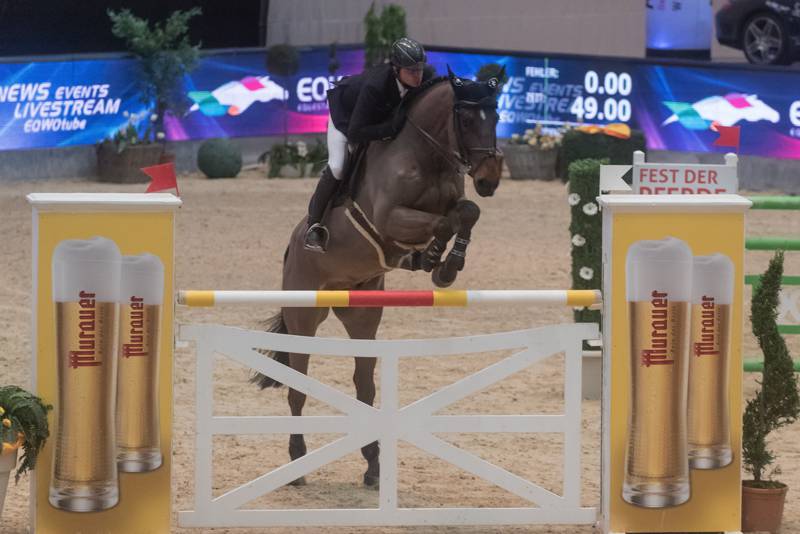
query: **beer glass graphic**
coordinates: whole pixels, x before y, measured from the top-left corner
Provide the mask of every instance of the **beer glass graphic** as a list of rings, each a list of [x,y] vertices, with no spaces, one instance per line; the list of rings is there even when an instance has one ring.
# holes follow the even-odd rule
[[[626,261],[626,292],[629,310],[631,383],[623,497],[629,503],[650,508],[673,506],[686,502],[690,495],[687,452],[686,402],[688,371],[689,318],[692,272],[692,254],[688,245],[679,239],[668,237],[661,240],[638,241],[629,248]]]
[[[115,506],[119,499],[115,446],[114,414],[116,383],[116,357],[121,257],[119,249],[113,241],[99,236],[88,240],[66,240],[59,243],[54,251],[52,263],[52,288],[55,307],[57,384],[58,391],[53,467],[48,500],[55,507],[69,511],[82,512],[100,511]]]
[[[142,472],[156,470],[162,463],[159,438],[158,359],[160,332],[161,308],[163,303],[164,267],[159,258],[151,254],[122,257],[121,291],[116,416],[117,458],[119,470],[126,472]]]
[[[734,267],[732,261],[725,255],[715,254],[710,256],[699,256],[694,258],[693,277],[688,394],[688,453],[691,467],[697,469],[712,469],[726,466],[732,462],[729,421],[728,385],[731,327],[731,308],[733,297]]]

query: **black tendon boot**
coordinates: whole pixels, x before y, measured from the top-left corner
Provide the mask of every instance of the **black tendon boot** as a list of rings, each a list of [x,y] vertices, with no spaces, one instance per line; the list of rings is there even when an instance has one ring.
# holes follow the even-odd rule
[[[327,165],[322,172],[321,176],[314,193],[310,201],[308,211],[308,227],[305,238],[304,244],[304,248],[315,252],[324,253],[326,249],[329,236],[328,230],[322,223],[322,218],[326,209],[338,187],[339,181],[336,179]]]

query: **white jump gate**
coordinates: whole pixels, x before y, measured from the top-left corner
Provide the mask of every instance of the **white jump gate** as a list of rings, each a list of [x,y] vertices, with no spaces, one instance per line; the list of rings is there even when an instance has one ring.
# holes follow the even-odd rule
[[[195,342],[197,351],[195,488],[194,510],[179,512],[179,525],[186,527],[256,527],[279,526],[380,525],[592,524],[597,520],[595,507],[581,507],[581,350],[583,341],[599,337],[596,324],[566,324],[503,333],[439,339],[384,341],[313,338],[252,331],[216,325],[181,325],[179,339]],[[380,442],[380,474],[379,507],[362,509],[240,509],[243,505],[376,440]],[[509,508],[406,508],[398,506],[397,444],[400,439],[539,506]],[[213,354],[217,352],[335,407],[346,416],[213,416]],[[212,439],[215,434],[341,433],[345,436],[215,498],[212,497]],[[437,411],[561,351],[565,352],[564,414],[553,415],[434,415]],[[556,494],[434,436],[444,432],[560,433],[564,435],[563,495]],[[371,407],[338,390],[261,355],[253,347],[339,357],[378,356],[380,363],[380,408]],[[439,355],[471,354],[508,349],[522,349],[514,354],[406,406],[398,405],[399,358]]]

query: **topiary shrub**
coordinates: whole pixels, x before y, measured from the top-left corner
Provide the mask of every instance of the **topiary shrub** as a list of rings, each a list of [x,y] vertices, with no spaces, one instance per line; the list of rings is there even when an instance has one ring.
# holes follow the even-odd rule
[[[798,393],[798,382],[793,367],[793,362],[785,341],[778,331],[777,318],[784,258],[783,251],[777,251],[771,261],[767,270],[761,279],[760,284],[754,287],[751,304],[751,320],[753,332],[764,355],[763,379],[754,397],[748,400],[743,417],[742,458],[744,469],[753,475],[753,479],[743,481],[744,485],[757,488],[779,488],[784,484],[771,480],[765,471],[775,460],[775,455],[768,447],[767,438],[770,433],[796,421],[800,415],[800,397]]]
[[[197,167],[209,178],[235,178],[241,170],[242,166],[242,157],[240,149],[228,139],[209,139],[201,144],[197,156]]]
[[[608,158],[608,164],[627,165],[632,163],[633,152],[637,150],[646,151],[646,140],[642,131],[632,130],[630,139],[621,139],[600,133],[590,134],[573,129],[566,132],[563,137],[557,170],[557,175],[563,179],[568,178],[568,169],[571,163],[580,159],[591,158]]]
[[[569,229],[571,238],[572,276],[572,289],[601,289],[602,259],[602,229],[601,218],[596,198],[599,192],[599,184],[600,166],[609,162],[607,160],[589,159],[581,159],[569,164],[569,189],[568,202],[571,208],[571,220]],[[575,322],[589,322],[600,323],[600,311],[586,308],[575,308],[574,313]]]

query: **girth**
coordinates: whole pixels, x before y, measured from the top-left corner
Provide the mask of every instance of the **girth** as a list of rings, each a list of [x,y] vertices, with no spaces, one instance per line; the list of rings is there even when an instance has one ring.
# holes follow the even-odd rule
[[[416,270],[420,262],[420,250],[427,248],[427,243],[420,245],[407,244],[384,238],[378,231],[357,203],[348,197],[343,203],[346,217],[354,227],[376,251],[381,267],[387,271],[397,268]]]

